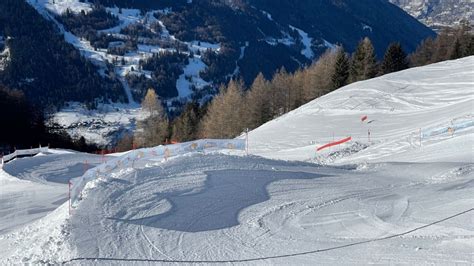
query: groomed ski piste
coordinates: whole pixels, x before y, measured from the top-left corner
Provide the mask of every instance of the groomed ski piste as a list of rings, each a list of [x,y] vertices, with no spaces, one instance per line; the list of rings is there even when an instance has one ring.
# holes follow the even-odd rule
[[[283,265],[348,264],[472,265],[474,261],[474,56],[411,69],[344,87],[264,125],[248,134],[248,155],[239,145],[212,145],[205,141],[139,150],[106,158],[72,152],[55,152],[9,161],[0,172],[0,264],[6,265],[27,263],[80,264],[154,264],[158,263]],[[69,178],[77,185],[84,181],[84,188],[74,192],[71,213],[67,199]],[[318,151],[323,145],[351,137],[350,141]],[[244,143],[245,136],[228,143]],[[89,162],[88,171],[84,165],[84,160]]]

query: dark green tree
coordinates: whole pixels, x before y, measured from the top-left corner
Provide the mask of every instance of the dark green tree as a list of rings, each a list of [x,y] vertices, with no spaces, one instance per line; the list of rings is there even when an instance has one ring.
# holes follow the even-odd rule
[[[466,45],[466,47],[464,51],[463,56],[469,56],[474,55],[474,35],[470,35],[472,36],[469,36],[468,41]]]
[[[198,128],[199,118],[199,105],[196,103],[189,103],[185,108],[182,114],[173,121],[172,128],[172,141],[183,142],[190,141],[196,138]]]
[[[365,37],[359,44],[357,48],[352,57],[350,69],[350,82],[355,82],[368,79],[375,77],[378,71],[377,66],[377,62],[375,53],[374,48],[369,38]]]
[[[450,55],[451,59],[456,59],[452,57],[462,58],[463,57],[474,55],[474,49],[473,51],[474,43],[474,38],[473,29],[469,21],[462,21],[457,29],[455,33],[456,41]]]
[[[349,60],[347,55],[342,47],[341,46],[338,50],[334,67],[334,72],[332,78],[331,77],[332,82],[332,86],[333,90],[337,89],[346,85],[348,81],[349,75]]]
[[[452,50],[450,54],[450,59],[452,60],[457,59],[463,57],[463,53],[461,45],[461,43],[457,38],[456,41],[454,43]]]
[[[409,67],[406,54],[402,48],[400,43],[392,43],[388,47],[383,59],[382,66],[382,74],[386,74],[403,70],[408,68]]]

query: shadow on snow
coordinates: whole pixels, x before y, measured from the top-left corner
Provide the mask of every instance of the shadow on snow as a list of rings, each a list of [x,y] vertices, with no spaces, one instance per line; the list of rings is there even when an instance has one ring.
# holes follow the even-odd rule
[[[114,220],[134,224],[147,226],[177,231],[190,232],[199,232],[223,229],[239,225],[238,216],[239,212],[245,208],[269,200],[269,195],[266,187],[271,183],[282,180],[299,179],[313,179],[323,177],[323,175],[301,172],[258,170],[220,170],[218,171],[208,171],[204,189],[196,193],[182,191],[178,194],[161,193],[157,194],[157,202],[164,199],[168,201],[171,205],[170,209],[164,213],[138,219],[130,219],[108,218]]]
[[[51,154],[44,156],[40,156],[19,158],[4,165],[4,169],[6,173],[21,179],[40,182],[44,181],[67,184],[70,179],[81,176],[83,175],[85,171],[94,167],[101,163],[101,157],[96,155],[77,153],[79,154]]]

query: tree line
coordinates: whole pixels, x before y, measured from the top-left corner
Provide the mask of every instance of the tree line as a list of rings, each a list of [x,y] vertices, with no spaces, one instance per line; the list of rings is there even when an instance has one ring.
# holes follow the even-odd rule
[[[414,53],[407,55],[399,43],[393,43],[389,45],[382,60],[378,61],[371,41],[368,37],[361,40],[353,54],[347,54],[342,46],[332,49],[328,49],[320,58],[307,68],[290,73],[283,68],[277,71],[269,81],[260,72],[251,85],[247,88],[242,80],[232,80],[226,85],[221,86],[220,91],[210,102],[202,106],[197,103],[190,103],[184,107],[181,115],[171,120],[168,119],[159,99],[153,89],[149,89],[142,105],[147,114],[145,119],[139,122],[136,130],[133,136],[128,136],[119,143],[124,150],[128,147],[146,147],[159,145],[168,140],[180,142],[188,141],[200,138],[232,138],[238,136],[247,129],[254,129],[267,122],[313,100],[348,84],[403,70],[411,67],[420,66],[440,61],[474,55],[474,37],[468,24],[462,24],[459,28],[443,31],[434,39],[428,39],[422,42]]]
[[[442,61],[455,59],[472,55],[474,54],[474,35],[472,32],[472,27],[469,22],[463,21],[457,28],[444,28],[436,38],[428,38],[421,43],[413,54],[409,55],[409,59],[411,66],[421,66]]]
[[[22,91],[8,88],[0,85],[0,123],[1,127],[0,134],[0,154],[7,154],[12,152],[16,149],[24,149],[32,147],[38,147],[38,145],[65,148],[89,152],[96,151],[97,147],[86,143],[84,138],[77,140],[73,140],[63,129],[59,128],[53,130],[45,125],[45,115],[42,110],[29,102]]]

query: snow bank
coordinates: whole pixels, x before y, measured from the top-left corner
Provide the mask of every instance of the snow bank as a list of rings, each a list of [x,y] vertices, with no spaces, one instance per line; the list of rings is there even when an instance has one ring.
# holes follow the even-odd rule
[[[33,149],[15,150],[13,153],[3,156],[1,161],[0,168],[2,168],[3,164],[19,156],[28,156],[35,155],[41,153],[47,153],[49,148],[47,147],[41,147]]]
[[[14,265],[31,263],[36,264],[58,263],[71,255],[69,244],[64,240],[67,236],[64,232],[65,220],[67,213],[67,207],[65,212],[59,206],[67,200],[67,187],[59,184],[43,184],[19,179],[7,173],[0,169],[0,213],[2,213],[0,220],[0,264],[5,265]]]
[[[240,151],[244,151],[246,148],[246,144],[245,140],[233,139],[235,140],[219,140],[205,139],[190,142],[144,149],[136,150],[126,153],[124,156],[113,159],[110,161],[88,171],[82,176],[71,180],[72,187],[71,190],[71,199],[74,204],[79,200],[87,193],[87,189],[95,186],[96,184],[90,181],[98,180],[111,172],[120,169],[132,168],[141,161],[151,160],[160,162],[169,158],[195,152],[207,152],[227,150]]]
[[[69,259],[74,256],[73,248],[68,241],[68,208],[67,204],[63,204],[47,216],[15,232],[5,235],[0,235],[0,246],[2,247],[0,251],[0,264],[7,265],[30,264],[58,264]]]

